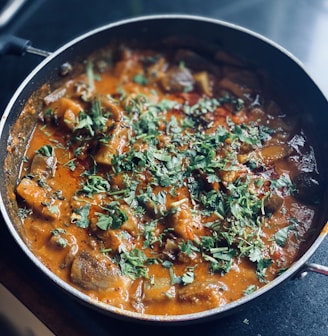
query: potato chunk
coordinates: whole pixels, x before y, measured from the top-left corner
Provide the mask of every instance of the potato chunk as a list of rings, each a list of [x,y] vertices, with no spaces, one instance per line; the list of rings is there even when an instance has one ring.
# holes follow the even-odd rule
[[[19,196],[23,198],[29,207],[46,217],[55,219],[60,216],[59,206],[61,202],[59,200],[55,200],[50,197],[45,189],[42,187],[35,181],[28,178],[23,178],[17,187],[16,191]]]
[[[284,144],[285,145],[275,145],[267,146],[263,148],[259,151],[259,155],[260,157],[266,165],[269,165],[280,159],[282,159],[288,155],[290,151],[290,147],[289,146]]]
[[[122,123],[117,123],[112,133],[111,138],[108,143],[101,145],[98,151],[95,156],[95,159],[97,163],[108,165],[111,165],[113,155],[118,154],[122,154],[123,150],[127,144],[128,140],[128,136],[129,128]]]
[[[194,218],[191,209],[188,205],[189,204],[183,203],[172,216],[172,220],[171,224],[178,236],[183,238],[185,240],[193,240],[203,233],[203,227],[200,222],[197,221],[197,218]]]
[[[159,302],[167,300],[171,298],[175,297],[176,293],[175,288],[171,283],[169,278],[155,278],[155,280],[152,284],[150,281],[146,281],[145,280],[143,289],[144,295],[144,301],[147,302]]]
[[[70,130],[74,130],[74,129],[78,123],[78,119],[79,113],[84,110],[83,109],[81,105],[71,99],[64,97],[62,97],[52,104],[49,107],[53,109],[54,113],[54,115],[66,125]]]

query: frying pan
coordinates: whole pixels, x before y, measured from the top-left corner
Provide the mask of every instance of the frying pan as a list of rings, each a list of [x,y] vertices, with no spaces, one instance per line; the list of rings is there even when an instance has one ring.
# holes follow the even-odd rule
[[[14,94],[3,114],[0,124],[0,207],[4,221],[14,239],[27,256],[46,276],[51,281],[80,302],[110,316],[126,320],[152,324],[157,323],[176,325],[204,321],[225,316],[264,296],[269,291],[275,290],[289,278],[304,276],[309,270],[328,275],[328,267],[308,263],[309,259],[319,246],[328,232],[328,210],[325,206],[328,195],[328,189],[326,183],[328,179],[328,171],[325,156],[328,146],[328,133],[324,126],[328,124],[328,101],[297,59],[286,50],[260,35],[236,25],[221,21],[202,17],[186,15],[154,15],[125,20],[98,28],[78,37],[52,53],[33,48],[29,42],[12,36],[5,37],[0,44],[0,53],[12,53],[23,54],[27,52],[37,53],[46,57],[26,78]],[[7,154],[7,146],[12,140],[13,127],[29,97],[37,91],[46,82],[53,88],[57,83],[70,76],[75,64],[83,60],[94,51],[107,45],[112,41],[128,41],[149,46],[190,47],[202,53],[211,53],[219,47],[248,61],[255,66],[265,70],[267,74],[277,86],[283,89],[291,101],[296,101],[301,108],[299,112],[310,133],[315,135],[313,145],[319,154],[323,192],[320,210],[316,219],[312,237],[307,241],[303,252],[297,261],[292,264],[290,268],[277,278],[252,294],[218,308],[198,313],[173,316],[149,315],[127,311],[93,300],[60,279],[46,268],[30,250],[24,241],[21,224],[17,215],[17,204],[13,202],[12,197],[19,172],[19,164],[22,159],[33,125],[33,119],[21,124],[22,128],[14,131],[21,140],[13,153]]]

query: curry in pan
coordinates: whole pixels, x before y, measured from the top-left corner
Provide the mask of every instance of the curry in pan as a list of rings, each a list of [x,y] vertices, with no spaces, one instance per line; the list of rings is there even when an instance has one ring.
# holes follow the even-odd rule
[[[297,259],[303,241],[307,239],[316,214],[319,188],[319,174],[314,150],[303,127],[296,107],[274,94],[265,75],[222,51],[209,58],[189,49],[167,50],[152,50],[121,45],[102,50],[85,61],[83,73],[70,78],[55,89],[48,88],[40,107],[29,100],[21,114],[37,114],[38,118],[23,159],[16,194],[25,240],[32,251],[52,272],[93,299],[128,310],[147,314],[176,315],[208,310],[238,299],[255,291],[281,274]],[[15,138],[7,150],[13,150]]]

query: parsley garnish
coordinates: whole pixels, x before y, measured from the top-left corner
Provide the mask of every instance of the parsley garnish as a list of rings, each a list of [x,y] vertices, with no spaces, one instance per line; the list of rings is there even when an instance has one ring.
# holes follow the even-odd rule
[[[141,85],[147,85],[149,81],[143,74],[139,73],[140,74],[135,75],[133,79],[134,82]]]
[[[272,259],[268,258],[264,258],[258,261],[257,266],[256,272],[258,279],[263,282],[266,282],[265,275],[267,268],[273,263]]]
[[[90,209],[90,204],[86,204],[86,205],[80,208],[73,210],[71,218],[71,222],[74,223],[75,223],[76,226],[82,228],[88,228],[90,222],[88,218]]]
[[[83,184],[81,189],[80,190],[81,193],[85,193],[86,195],[91,196],[92,194],[103,193],[108,192],[110,189],[110,185],[107,179],[103,178],[102,176],[94,175],[88,175],[86,180]]]
[[[54,156],[54,148],[50,145],[45,145],[41,147],[35,152],[40,154],[47,157],[51,157]]]
[[[255,285],[249,285],[244,291],[244,295],[249,295],[256,291],[258,287]]]
[[[275,241],[279,246],[284,247],[286,244],[288,236],[289,231],[293,229],[294,226],[292,225],[290,225],[285,227],[281,229],[280,229],[275,233],[274,237]]]
[[[126,213],[122,210],[121,209],[119,203],[113,201],[107,205],[102,207],[108,213],[96,213],[98,219],[96,223],[97,227],[103,230],[113,229],[117,229],[122,225],[128,220],[128,217]]]
[[[144,252],[138,249],[134,248],[133,250],[129,251],[123,252],[116,256],[115,261],[118,263],[123,274],[129,277],[134,280],[141,277],[148,278],[148,272],[147,261],[148,259],[144,253]]]

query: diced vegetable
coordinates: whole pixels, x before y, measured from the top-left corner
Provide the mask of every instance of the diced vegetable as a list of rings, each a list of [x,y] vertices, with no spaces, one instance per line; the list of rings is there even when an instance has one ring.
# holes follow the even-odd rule
[[[27,105],[24,113],[39,115],[37,124],[31,135],[22,165],[16,192],[19,216],[31,250],[57,275],[92,298],[119,308],[150,314],[163,315],[193,313],[220,306],[249,294],[271,281],[297,259],[301,242],[307,239],[321,199],[321,178],[313,149],[294,107],[290,108],[288,99],[282,100],[270,91],[271,86],[264,74],[222,50],[201,54],[201,45],[197,45],[197,51],[186,49],[156,50],[117,45],[96,52],[84,62],[85,72],[75,76],[74,72],[48,95],[35,107],[33,98]],[[10,153],[15,156],[22,134],[21,130],[11,139]]]
[[[188,68],[184,67],[173,66],[161,77],[160,82],[163,88],[166,92],[176,92],[180,91],[191,90],[193,89],[194,81],[191,71]]]
[[[151,302],[161,302],[166,301],[172,299],[174,299],[176,295],[176,291],[175,287],[171,284],[171,282],[169,278],[159,278],[157,277],[154,281],[146,280],[144,283],[143,290],[144,296],[144,300],[146,303]]]
[[[56,200],[49,196],[46,190],[35,181],[28,178],[23,178],[18,185],[16,190],[18,195],[23,198],[27,205],[40,214],[46,217],[54,219],[59,218],[60,214],[59,205],[60,201]]]
[[[96,162],[101,164],[110,165],[112,161],[113,156],[117,154],[122,154],[124,149],[127,144],[128,138],[129,128],[124,125],[120,123],[116,125],[110,136],[110,140],[106,143],[101,143],[100,147],[98,151],[95,156]]]
[[[269,146],[265,147],[259,151],[259,155],[260,157],[266,165],[270,165],[274,163],[274,162],[287,156],[291,148],[287,145],[271,145],[273,146]]]
[[[79,255],[76,256],[72,263],[70,276],[73,282],[81,286],[86,289],[100,290],[104,290],[108,289],[113,290],[121,288],[125,288],[130,285],[131,280],[123,276],[118,267],[109,261],[106,257],[99,255],[93,255],[87,252],[82,251]]]

